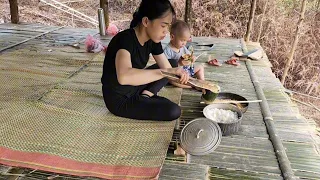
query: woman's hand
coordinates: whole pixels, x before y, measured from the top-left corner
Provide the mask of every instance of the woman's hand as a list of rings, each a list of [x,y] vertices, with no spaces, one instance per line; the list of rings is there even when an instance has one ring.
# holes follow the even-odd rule
[[[187,83],[189,79],[189,74],[181,67],[177,67],[179,68],[176,68],[175,74],[179,76],[180,78],[180,83],[183,84],[187,84]]]

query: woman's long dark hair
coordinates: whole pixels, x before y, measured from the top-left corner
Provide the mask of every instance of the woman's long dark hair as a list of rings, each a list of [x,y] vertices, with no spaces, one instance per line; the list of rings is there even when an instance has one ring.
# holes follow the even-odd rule
[[[169,0],[142,0],[138,9],[133,15],[133,20],[131,21],[130,28],[133,28],[140,24],[142,22],[142,18],[145,17],[146,17],[150,20],[154,20],[155,19],[160,18],[168,11],[172,13],[175,18],[175,11],[172,5]]]

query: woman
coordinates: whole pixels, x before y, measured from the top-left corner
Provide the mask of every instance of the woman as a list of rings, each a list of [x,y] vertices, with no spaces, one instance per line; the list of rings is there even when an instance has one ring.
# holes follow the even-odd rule
[[[165,37],[168,32],[169,27],[175,14],[174,9],[169,0],[142,0],[140,5],[138,11],[134,13],[130,28],[117,34],[109,43],[107,52],[105,57],[103,69],[102,83],[103,95],[105,103],[110,112],[118,116],[142,120],[155,120],[170,121],[179,118],[181,114],[181,110],[178,105],[163,97],[157,95],[161,88],[167,84],[168,80],[164,78],[160,70],[155,67],[159,66],[161,70],[179,75],[181,84],[186,84],[189,77],[187,73],[181,68],[172,68],[168,60],[163,53],[161,42]],[[151,52],[158,66],[154,66],[145,69]]]

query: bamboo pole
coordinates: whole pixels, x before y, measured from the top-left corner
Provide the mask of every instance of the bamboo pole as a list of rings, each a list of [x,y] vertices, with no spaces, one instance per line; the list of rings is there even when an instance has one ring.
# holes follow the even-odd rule
[[[105,27],[109,27],[109,11],[108,0],[100,0],[100,6],[104,11],[105,26]]]
[[[288,180],[292,180],[296,179],[293,172],[291,165],[281,140],[278,135],[277,132],[276,128],[274,124],[273,119],[268,103],[261,86],[253,69],[252,64],[250,59],[247,59],[245,62],[251,80],[254,86],[258,99],[263,100],[261,101],[263,102],[259,103],[263,117],[269,136],[269,138],[272,143],[279,165],[281,172],[283,176],[283,179]],[[243,52],[246,53],[248,52],[247,48],[243,39],[241,39],[242,49]]]
[[[96,26],[98,25],[98,21],[97,20],[86,15],[60,2],[55,0],[49,0],[53,2],[48,2],[48,0],[41,0],[39,1],[49,5],[50,6],[60,10],[67,13],[80,19],[88,22]]]
[[[304,105],[315,109],[316,110],[320,112],[320,109],[316,106],[310,102],[308,103],[306,103],[302,101],[298,100],[294,98],[291,98],[292,100]]]
[[[208,104],[230,104],[228,103],[234,104],[249,103],[259,103],[263,101],[261,100],[255,100],[245,101],[229,100],[219,99],[214,100],[213,102],[207,103]],[[205,102],[199,102],[202,104],[206,104]]]
[[[19,17],[18,8],[18,4],[17,0],[9,0],[10,7],[11,23],[18,24],[19,22]]]
[[[267,100],[262,89],[262,87],[257,78],[252,66],[251,60],[247,59],[246,62],[247,69],[249,73],[251,80],[253,83],[258,99],[261,99],[262,101],[260,104],[261,109],[264,121],[266,125],[268,134],[274,148],[275,153],[278,161],[281,172],[284,180],[295,180],[296,178],[292,169],[291,164],[286,153],[286,151],[278,134],[274,122]]]
[[[294,91],[292,90],[288,90],[291,91],[293,93],[297,94],[311,98],[320,100],[320,97],[313,96],[306,94]]]
[[[70,0],[66,1],[61,1],[60,3],[64,4],[71,3],[76,3],[86,1],[84,0]],[[49,6],[48,5],[48,4],[40,4],[39,7]],[[52,4],[57,4],[55,3],[54,3]]]
[[[269,0],[264,0],[266,1],[263,8],[263,13],[262,13],[259,27],[259,31],[257,39],[257,42],[259,42],[261,37],[262,31],[262,27],[265,15]]]
[[[190,26],[191,26],[191,19],[192,5],[192,0],[186,0],[185,3],[185,16],[184,18],[186,23]]]
[[[310,102],[311,106],[316,109],[316,110],[320,112],[320,109],[316,106]]]
[[[310,104],[306,103],[294,98],[291,98],[292,100],[304,105],[312,108],[314,107]]]
[[[245,41],[248,42],[250,38],[250,35],[253,23],[254,16],[256,7],[256,0],[252,0],[251,2],[251,6],[249,20],[247,26],[247,30],[245,36]]]
[[[300,27],[305,17],[305,13],[307,0],[303,0],[302,3],[302,5],[300,13],[300,18],[297,25],[294,39],[291,50],[289,54],[289,56],[284,69],[283,75],[281,79],[281,83],[284,84],[286,77],[290,68],[291,62],[293,61],[293,57],[298,43],[300,30]]]

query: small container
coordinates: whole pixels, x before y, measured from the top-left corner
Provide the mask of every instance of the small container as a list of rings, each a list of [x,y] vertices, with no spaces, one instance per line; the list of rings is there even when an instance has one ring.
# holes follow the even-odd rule
[[[240,128],[243,114],[241,110],[236,106],[229,104],[210,104],[204,108],[203,113],[205,117],[215,122],[219,125],[223,136],[226,136],[234,134],[238,132]],[[215,119],[211,119],[209,113],[211,108],[212,110],[213,108],[226,110],[230,110],[237,113],[238,115],[238,120],[232,122],[228,122],[224,123],[225,122],[219,122]]]
[[[209,119],[205,118],[198,118],[193,120],[186,125],[184,127],[181,132],[180,137],[180,142],[181,146],[188,154],[195,155],[205,155],[210,153],[214,151],[219,145],[221,141],[222,135],[219,125],[213,121]]]

